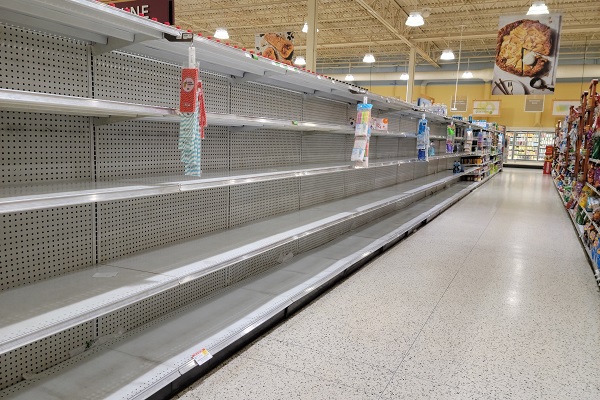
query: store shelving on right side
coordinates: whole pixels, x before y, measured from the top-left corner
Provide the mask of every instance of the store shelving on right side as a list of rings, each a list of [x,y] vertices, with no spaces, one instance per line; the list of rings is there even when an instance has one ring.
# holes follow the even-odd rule
[[[597,91],[598,80],[592,80],[588,91],[582,92],[580,106],[571,108],[568,116],[557,124],[552,176],[560,197],[571,220],[595,274],[597,282],[600,283],[600,168],[600,97]]]

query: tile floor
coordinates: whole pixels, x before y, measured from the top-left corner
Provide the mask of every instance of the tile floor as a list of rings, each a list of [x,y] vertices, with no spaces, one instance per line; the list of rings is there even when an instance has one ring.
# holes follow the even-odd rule
[[[181,395],[181,399],[559,399],[600,399],[600,297],[587,261],[550,179],[538,170],[506,169],[502,173],[427,225],[262,338]]]

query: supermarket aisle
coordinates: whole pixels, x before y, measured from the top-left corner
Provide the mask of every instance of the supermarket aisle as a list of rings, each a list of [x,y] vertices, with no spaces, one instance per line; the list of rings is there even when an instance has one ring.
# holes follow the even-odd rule
[[[600,300],[591,271],[549,177],[536,170],[508,169],[460,202],[438,218],[373,262],[263,338],[183,395],[184,399],[600,399]]]

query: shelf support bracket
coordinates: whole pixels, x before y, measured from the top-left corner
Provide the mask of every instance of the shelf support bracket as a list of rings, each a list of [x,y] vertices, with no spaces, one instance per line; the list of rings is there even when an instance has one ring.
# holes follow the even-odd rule
[[[94,125],[99,126],[126,121],[138,118],[139,117],[132,117],[116,116],[113,116],[109,117],[95,117],[94,120]]]
[[[135,35],[133,41],[126,40],[117,38],[109,37],[106,44],[96,43],[92,45],[92,55],[99,55],[113,51],[128,46],[132,44],[154,39],[157,39],[155,38],[143,35]]]
[[[230,131],[234,133],[243,132],[248,132],[255,131],[255,130],[263,128],[263,126],[235,126],[237,127],[232,127],[231,126]]]
[[[260,78],[265,76],[265,74],[259,75],[261,74],[256,74],[245,72],[242,77],[235,77],[233,76],[228,78],[228,80],[230,84],[240,83],[244,83],[250,81],[254,81]]]

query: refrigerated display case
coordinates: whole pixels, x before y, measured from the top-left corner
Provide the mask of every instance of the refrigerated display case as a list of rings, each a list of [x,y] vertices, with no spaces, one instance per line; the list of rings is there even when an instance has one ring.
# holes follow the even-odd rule
[[[509,139],[508,157],[508,161],[519,161],[542,162],[544,161],[545,146],[552,145],[553,137],[553,132],[519,131],[514,131],[512,132],[506,132]]]
[[[545,159],[545,154],[546,146],[553,146],[554,142],[554,133],[550,132],[540,132],[540,137],[538,155],[538,161],[544,161]]]
[[[514,138],[514,133],[512,132],[508,132],[506,133],[508,140],[508,145],[506,150],[505,150],[507,155],[506,159],[508,160],[512,160],[513,158]]]

